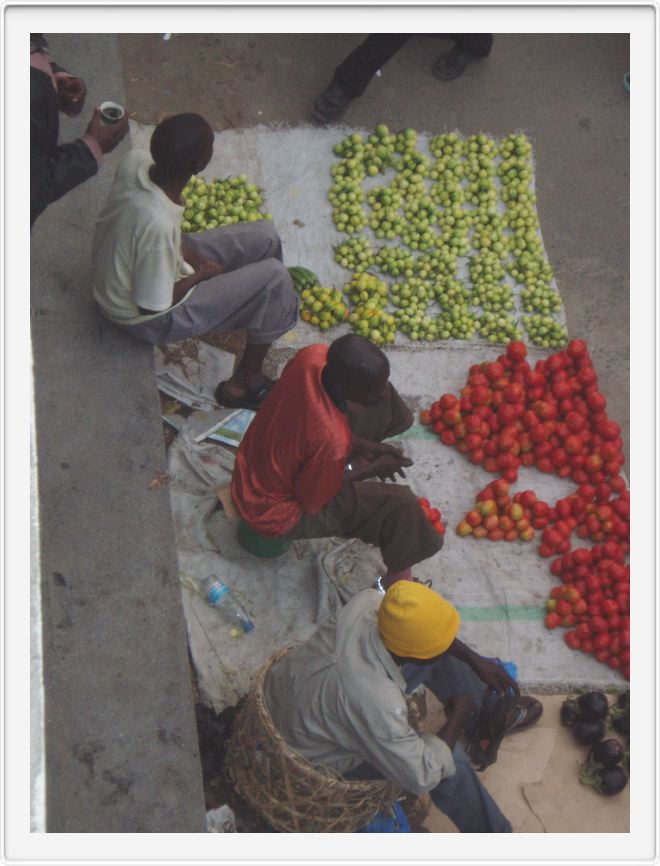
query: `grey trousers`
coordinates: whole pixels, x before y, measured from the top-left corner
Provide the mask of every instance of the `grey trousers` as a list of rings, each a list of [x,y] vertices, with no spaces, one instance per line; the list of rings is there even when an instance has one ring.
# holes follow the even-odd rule
[[[454,775],[443,780],[429,793],[436,807],[446,814],[462,833],[512,833],[511,825],[481,782],[462,746],[456,743],[453,754],[456,771]],[[445,653],[435,664],[405,663],[401,669],[409,693],[423,682],[444,704],[453,696],[467,693],[473,698],[477,709],[474,718],[476,722],[485,692],[485,686],[467,665]],[[345,775],[354,779],[378,778],[381,774],[366,762]]]
[[[161,314],[136,324],[118,324],[120,328],[138,339],[158,345],[215,332],[246,330],[248,344],[269,344],[296,325],[298,301],[289,272],[282,262],[281,242],[270,220],[222,227],[188,237],[202,255],[224,265],[225,273],[199,283],[182,302]]]

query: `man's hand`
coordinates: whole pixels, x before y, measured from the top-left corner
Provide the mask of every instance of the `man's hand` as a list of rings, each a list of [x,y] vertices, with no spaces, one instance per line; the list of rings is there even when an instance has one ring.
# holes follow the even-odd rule
[[[408,467],[412,465],[412,461],[401,453],[395,451],[395,453],[384,453],[377,457],[369,463],[367,469],[370,473],[370,477],[377,477],[382,481],[389,479],[396,482],[396,474],[403,478],[407,477],[402,467]]]
[[[456,637],[447,651],[451,656],[467,664],[481,681],[488,687],[501,694],[505,692],[507,688],[512,688],[516,694],[520,694],[518,685],[500,665],[490,661],[481,656]]]
[[[63,75],[56,75],[56,78],[59,110],[71,117],[78,116],[83,108],[87,91],[85,83],[82,79],[73,76]]]
[[[208,258],[200,258],[194,274],[198,278],[197,282],[201,282],[207,280],[224,273],[224,269],[222,265]]]
[[[388,454],[397,456],[401,456],[401,449],[389,444],[376,442],[354,435],[352,437],[352,453],[361,457],[370,462],[382,455]]]
[[[126,115],[114,124],[107,125],[103,123],[100,109],[96,108],[86,132],[94,138],[99,145],[102,152],[106,153],[110,152],[116,147],[126,134],[128,130],[128,117]]]
[[[503,667],[482,657],[478,656],[474,661],[472,667],[474,672],[487,687],[503,695],[509,687],[513,689],[516,694],[520,694],[519,686]]]

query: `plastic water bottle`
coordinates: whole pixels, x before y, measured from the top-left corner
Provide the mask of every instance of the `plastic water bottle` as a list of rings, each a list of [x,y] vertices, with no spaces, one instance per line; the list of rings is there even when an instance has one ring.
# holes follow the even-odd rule
[[[252,631],[254,627],[252,622],[227,585],[214,575],[210,575],[200,581],[200,592],[209,604],[221,610],[232,626],[232,637]]]

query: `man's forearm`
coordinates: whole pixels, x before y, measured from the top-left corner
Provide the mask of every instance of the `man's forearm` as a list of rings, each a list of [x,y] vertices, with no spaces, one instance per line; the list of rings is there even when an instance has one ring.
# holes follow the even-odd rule
[[[344,481],[358,481],[367,480],[376,477],[377,473],[373,468],[371,463],[366,463],[346,471],[344,477]]]
[[[481,656],[459,640],[456,637],[447,651],[449,655],[465,663],[474,670],[474,668],[481,660]]]
[[[172,301],[169,309],[180,301],[187,293],[187,292],[201,281],[201,277],[198,273],[194,273],[176,282],[173,287]],[[156,311],[141,307],[137,307],[143,315],[150,315],[165,311]]]
[[[175,283],[173,288],[172,305],[173,306],[179,302],[187,293],[190,289],[197,285],[203,278],[198,271],[181,279]]]
[[[181,251],[183,259],[196,271],[201,261],[201,256],[193,242],[184,234],[182,232],[181,239]]]

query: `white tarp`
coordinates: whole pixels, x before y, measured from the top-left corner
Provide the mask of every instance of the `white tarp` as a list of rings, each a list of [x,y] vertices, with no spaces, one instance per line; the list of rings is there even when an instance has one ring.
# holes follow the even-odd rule
[[[314,632],[317,622],[353,593],[371,584],[382,568],[377,552],[356,541],[297,541],[283,557],[266,561],[245,553],[235,540],[236,524],[216,508],[215,487],[229,482],[232,459],[226,450],[208,443],[196,444],[188,422],[169,450],[170,484],[182,577],[216,573],[235,590],[253,616],[255,631],[233,639],[221,615],[188,589],[182,589],[191,649],[201,688],[217,710],[232,704],[245,692],[256,669],[278,647],[303,641]],[[549,572],[549,561],[537,556],[538,539],[531,543],[460,539],[453,529],[473,504],[476,493],[494,478],[417,425],[402,438],[415,464],[407,473],[411,488],[441,509],[448,528],[443,551],[414,569],[420,578],[432,578],[434,587],[459,606],[463,622],[461,636],[480,652],[516,661],[523,685],[554,691],[578,685],[598,687],[622,684],[618,675],[591,657],[567,649],[562,629],[549,633],[542,624],[544,602],[555,580]],[[227,131],[217,136],[214,158],[203,174],[208,179],[242,173],[265,189],[266,205],[283,240],[286,265],[304,264],[317,272],[323,283],[340,287],[350,276],[333,261],[331,246],[343,238],[334,229],[327,197],[333,144],[354,129],[274,129],[260,128]],[[444,392],[459,393],[471,364],[496,357],[502,349],[477,340],[440,342],[429,346],[414,345],[398,334],[395,346],[388,349],[394,383],[414,411],[427,407]],[[203,409],[212,408],[212,393],[219,380],[229,374],[227,354],[199,343],[199,354],[167,351],[157,353],[159,381],[168,383],[168,392]],[[571,483],[536,471],[522,470],[516,489],[530,488],[551,504],[572,490]],[[280,367],[299,346],[334,339],[342,330],[324,335],[302,322],[278,342]],[[147,147],[152,128],[131,124],[132,146]],[[423,148],[429,136],[419,136]],[[545,353],[532,353],[532,361]]]
[[[235,538],[237,523],[216,508],[216,488],[229,483],[234,456],[216,444],[194,442],[189,420],[170,447],[168,467],[181,575],[186,578],[214,573],[227,582],[243,601],[255,624],[254,632],[233,639],[222,615],[185,587],[183,591],[191,648],[201,688],[217,710],[233,704],[248,688],[252,675],[276,648],[305,640],[341,600],[372,584],[383,568],[377,550],[356,541],[328,540],[294,542],[288,552],[275,560],[263,560],[244,552]],[[454,534],[456,524],[472,506],[476,493],[494,477],[416,425],[401,438],[414,464],[407,472],[407,481],[418,496],[426,496],[442,511],[447,527],[445,544],[440,554],[417,565],[414,572],[458,606],[462,617],[462,638],[480,652],[516,662],[523,685],[554,691],[580,685],[596,687],[621,684],[616,674],[590,657],[567,649],[561,628],[551,633],[543,627],[543,604],[556,580],[549,572],[549,560],[538,557],[536,540],[530,543],[463,539]],[[472,348],[444,352],[391,350],[392,381],[410,405],[420,407],[446,391],[458,392],[464,381],[468,364],[494,357],[493,350]],[[514,489],[533,489],[550,504],[571,491],[571,482],[524,468]]]

